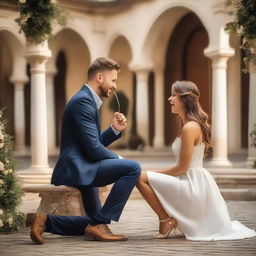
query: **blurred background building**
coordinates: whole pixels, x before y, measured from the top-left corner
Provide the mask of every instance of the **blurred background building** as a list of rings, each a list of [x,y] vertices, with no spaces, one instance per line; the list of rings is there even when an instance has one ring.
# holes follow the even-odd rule
[[[228,14],[225,0],[79,0],[60,0],[59,3],[68,10],[69,15],[67,23],[64,27],[56,26],[52,39],[48,42],[52,55],[46,65],[46,96],[47,104],[48,148],[49,154],[57,154],[60,143],[61,119],[65,104],[81,87],[86,81],[86,73],[88,66],[96,57],[103,56],[111,57],[120,63],[121,69],[118,80],[118,90],[121,101],[121,110],[127,113],[129,124],[122,139],[112,146],[118,148],[128,148],[129,142],[134,134],[138,134],[144,141],[146,150],[162,151],[169,146],[177,134],[177,120],[171,113],[167,100],[171,92],[171,84],[177,80],[191,80],[197,84],[201,92],[200,102],[209,115],[214,137],[213,164],[224,166],[229,165],[228,155],[248,152],[248,125],[250,121],[249,108],[256,108],[255,103],[249,102],[249,86],[250,74],[242,73],[243,64],[239,38],[230,36],[224,31],[225,25],[233,18]],[[0,107],[7,106],[6,115],[9,121],[8,125],[9,133],[14,136],[16,154],[30,153],[31,125],[31,83],[29,65],[24,57],[26,42],[24,35],[19,32],[19,28],[14,20],[18,17],[17,11],[3,1],[0,5]],[[113,95],[105,101],[101,110],[102,130],[110,125],[115,106]]]

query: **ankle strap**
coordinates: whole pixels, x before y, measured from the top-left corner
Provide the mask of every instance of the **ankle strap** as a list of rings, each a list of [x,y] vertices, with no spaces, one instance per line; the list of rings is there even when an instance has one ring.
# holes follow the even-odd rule
[[[162,219],[164,220],[159,219],[159,223],[160,221],[161,223],[166,221],[171,219],[170,218],[169,216],[167,219]]]

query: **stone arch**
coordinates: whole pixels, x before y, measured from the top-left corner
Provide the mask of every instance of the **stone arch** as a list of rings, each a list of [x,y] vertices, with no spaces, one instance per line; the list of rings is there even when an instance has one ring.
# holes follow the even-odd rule
[[[17,81],[25,82],[27,80],[26,69],[26,61],[24,57],[24,51],[23,42],[15,34],[11,29],[2,27],[0,30],[0,60],[1,58],[0,67],[0,107],[7,107],[5,115],[8,120],[7,132],[14,136],[14,83]]]
[[[64,28],[55,34],[54,38],[49,42],[49,46],[52,52],[52,57],[49,63],[49,67],[54,69],[56,65],[56,59],[59,52],[62,51],[66,54],[67,65],[66,90],[66,102],[74,94],[79,90],[86,80],[86,71],[90,63],[90,53],[87,45],[83,38],[76,31],[69,28]],[[72,43],[69,42],[72,41]]]
[[[207,25],[207,21],[200,11],[194,7],[186,4],[187,5],[181,6],[180,3],[178,7],[172,4],[168,4],[170,5],[166,5],[158,11],[152,20],[149,27],[148,32],[143,44],[142,51],[144,58],[147,62],[154,63],[154,65],[160,65],[163,61],[170,36],[175,27],[180,20],[187,14],[192,12],[197,16],[202,23],[205,28],[207,32],[208,36],[210,36],[208,32]],[[154,53],[155,49],[161,49],[156,56]]]
[[[111,51],[112,49],[113,51],[113,45],[114,45],[121,42],[127,45],[124,47],[128,46],[130,52],[128,53],[130,54],[129,58],[130,58],[129,62],[131,61],[133,54],[132,44],[127,36],[121,33],[113,33],[110,38],[107,40],[106,47],[108,55],[110,55]]]

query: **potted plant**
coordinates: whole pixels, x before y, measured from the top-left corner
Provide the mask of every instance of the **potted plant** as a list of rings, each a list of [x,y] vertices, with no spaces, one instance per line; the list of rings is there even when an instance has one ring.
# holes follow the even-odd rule
[[[52,37],[53,28],[55,24],[65,25],[66,21],[66,12],[57,4],[50,0],[17,0],[17,6],[20,13],[20,17],[15,20],[20,27],[20,32],[23,31],[28,41],[37,44],[39,44],[47,40]]]

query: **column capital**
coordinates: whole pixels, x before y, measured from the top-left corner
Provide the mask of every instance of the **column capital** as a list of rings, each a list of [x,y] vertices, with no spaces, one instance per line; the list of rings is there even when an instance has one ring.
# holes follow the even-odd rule
[[[140,68],[142,69],[138,69],[134,70],[135,73],[139,75],[142,74],[147,74],[152,70],[145,68]]]
[[[10,82],[16,85],[17,84],[21,85],[19,84],[22,84],[23,85],[29,81],[29,78],[27,76],[21,77],[19,77],[11,76],[9,80]]]
[[[209,58],[213,59],[216,58],[225,57],[229,58],[233,56],[235,53],[234,49],[230,48],[226,49],[208,49],[208,48],[204,50],[204,55]]]
[[[147,84],[148,80],[148,76],[150,71],[149,69],[139,69],[134,71],[136,75],[137,85],[141,84],[141,83],[145,84],[143,83]]]
[[[141,64],[143,63],[137,63],[133,62],[128,65],[130,70],[137,73],[138,72],[149,72],[153,69],[153,65],[151,63],[147,63]]]
[[[51,52],[48,47],[48,43],[49,42],[45,41],[39,44],[33,43],[29,41],[27,41],[25,52],[25,57],[31,65],[31,73],[45,73],[45,64],[47,60],[51,57]]]
[[[227,63],[228,59],[234,55],[234,49],[230,48],[229,49],[225,49],[209,50],[206,49],[204,52],[205,56],[206,56],[211,59],[212,59],[212,67],[215,68],[225,68],[227,67]]]
[[[49,48],[48,47],[48,43],[47,41],[41,42],[43,43],[37,44],[29,41],[28,40],[26,44],[25,55],[25,59],[26,57],[29,61],[30,58],[45,58],[47,59],[51,57],[51,52]]]

